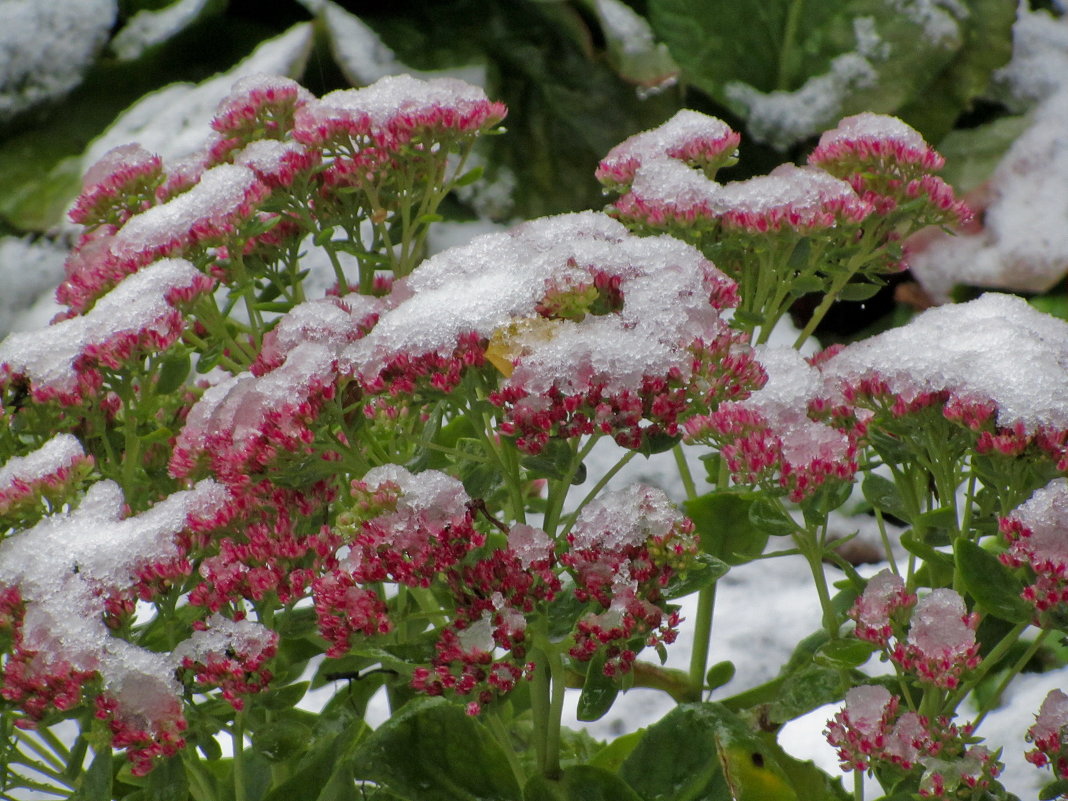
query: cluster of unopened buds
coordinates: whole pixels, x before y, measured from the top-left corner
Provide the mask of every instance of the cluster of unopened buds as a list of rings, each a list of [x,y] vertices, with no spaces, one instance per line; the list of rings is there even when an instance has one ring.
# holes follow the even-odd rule
[[[969,744],[969,726],[959,727],[944,718],[932,720],[911,710],[903,711],[900,698],[881,685],[863,685],[847,691],[844,707],[828,723],[825,733],[831,745],[836,747],[843,770],[867,771],[876,769],[908,773],[919,767],[924,770],[917,789],[922,798],[983,798],[983,792],[1000,773],[1002,766],[985,746]]]
[[[571,655],[579,661],[588,661],[600,652],[604,657],[604,672],[609,675],[628,671],[642,647],[674,642],[681,618],[676,610],[666,610],[657,604],[671,580],[690,568],[698,548],[692,522],[683,516],[660,490],[639,485],[606,494],[583,509],[567,537],[570,548],[560,560],[575,573],[575,596],[581,601],[596,601],[603,610],[580,618]]]
[[[919,600],[907,590],[903,578],[885,569],[871,578],[849,614],[856,623],[855,636],[879,646],[887,657],[907,673],[913,674],[922,683],[945,689],[953,689],[959,686],[962,675],[979,664],[979,646],[974,634],[980,617],[966,610],[963,598],[954,590],[946,588],[934,589]]]

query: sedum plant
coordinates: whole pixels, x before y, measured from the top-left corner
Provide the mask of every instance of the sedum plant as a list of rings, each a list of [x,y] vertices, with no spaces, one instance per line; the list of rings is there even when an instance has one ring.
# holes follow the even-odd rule
[[[316,98],[290,79],[258,74],[234,85],[195,157],[169,164],[134,144],[114,149],[89,171],[70,217],[84,227],[56,296],[66,309],[48,326],[0,342],[0,624],[3,797],[258,799],[847,799],[841,780],[791,756],[774,741],[780,726],[826,703],[840,704],[825,731],[860,799],[869,773],[889,798],[1005,798],[999,751],[984,744],[983,719],[1015,676],[1050,648],[1065,625],[1068,417],[1063,408],[1068,327],[1013,297],[995,294],[926,312],[904,326],[808,357],[799,352],[835,299],[865,297],[907,259],[904,238],[924,226],[957,224],[969,213],[936,174],[942,158],[898,119],[862,113],[826,132],[807,163],[735,183],[716,183],[717,171],[735,160],[739,136],[718,120],[689,110],[605,153],[597,177],[616,196],[606,210],[539,218],[427,257],[426,238],[448,193],[480,177],[465,165],[477,138],[498,133],[507,109],[458,80],[394,77]],[[771,682],[729,695],[730,664],[711,665],[716,582],[736,564],[797,553],[808,563],[823,619]],[[656,688],[678,703],[660,722],[603,744],[561,725],[566,693],[577,692],[579,719],[595,721],[632,687]],[[889,567],[865,579],[828,541],[831,516],[858,504],[878,521]],[[1038,711],[1027,760],[1055,772],[1048,798],[1067,788],[1064,694],[1054,691]],[[660,453],[673,458],[688,497],[679,505],[654,486],[609,486],[628,461]],[[689,595],[697,600],[689,671],[663,667]],[[821,298],[792,348],[769,344],[797,297]],[[586,469],[595,446],[612,450],[617,462],[597,476]],[[364,718],[379,690],[388,702],[389,718],[374,729]],[[709,475],[694,477],[687,454],[700,455]]]

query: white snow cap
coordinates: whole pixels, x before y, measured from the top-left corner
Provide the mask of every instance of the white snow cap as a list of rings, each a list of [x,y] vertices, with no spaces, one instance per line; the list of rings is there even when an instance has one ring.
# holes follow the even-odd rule
[[[988,292],[977,300],[934,308],[922,313],[906,325],[852,344],[820,365],[827,389],[833,393],[837,388],[873,375],[885,380],[893,391],[909,399],[925,392],[949,390],[965,400],[991,400],[998,406],[997,423],[1008,428],[1020,422],[1028,433],[1041,428],[1068,429],[1068,323],[1036,310],[1020,297]]]
[[[619,313],[586,316],[581,322],[561,320],[516,331],[512,343],[519,356],[509,384],[520,385],[533,396],[555,385],[563,391],[586,389],[591,378],[604,381],[609,392],[638,388],[643,375],[662,375],[675,366],[687,377],[693,365],[684,347],[700,335],[708,340],[726,325],[709,302],[711,281],[729,281],[695,249],[669,236],[642,238],[630,235],[620,223],[600,213],[586,212],[534,220],[505,233],[484,235],[430,258],[393,293],[399,301],[366,337],[352,344],[342,353],[341,369],[373,377],[392,358],[400,355],[451,354],[461,336],[473,333],[487,339],[513,323],[541,320],[535,310],[549,287],[592,282],[594,270],[620,277],[624,306]]]
[[[35,331],[13,333],[0,343],[0,364],[7,364],[13,373],[28,376],[35,389],[50,388],[63,393],[73,392],[77,385],[77,374],[74,368],[75,359],[91,345],[101,345],[117,335],[149,330],[165,333],[167,314],[173,309],[165,298],[171,290],[192,286],[202,275],[190,262],[180,259],[163,259],[127,277],[108,293],[100,298],[89,312],[84,315],[61,321]]]

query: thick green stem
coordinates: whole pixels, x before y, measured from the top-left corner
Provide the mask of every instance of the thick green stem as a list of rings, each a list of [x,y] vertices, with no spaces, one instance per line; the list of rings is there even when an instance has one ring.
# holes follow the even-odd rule
[[[716,584],[701,590],[698,596],[698,603],[694,626],[694,643],[692,648],[689,672],[691,683],[699,693],[703,693],[705,682],[705,677],[710,649],[711,635],[714,613]]]
[[[247,801],[247,791],[245,779],[244,742],[244,712],[237,712],[232,730],[234,785],[234,795],[235,801]]]
[[[1001,639],[976,668],[949,699],[944,708],[943,714],[952,714],[977,685],[1016,643],[1030,624],[1026,623],[1019,623],[1007,634]]]

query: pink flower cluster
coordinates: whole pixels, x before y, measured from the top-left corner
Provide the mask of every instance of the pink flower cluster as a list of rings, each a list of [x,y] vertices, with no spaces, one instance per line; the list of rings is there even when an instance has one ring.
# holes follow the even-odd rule
[[[23,382],[37,403],[55,400],[64,405],[73,405],[91,400],[101,404],[107,409],[115,407],[115,400],[104,393],[105,373],[140,364],[146,356],[169,349],[186,331],[186,311],[197,298],[210,292],[215,286],[214,280],[195,269],[189,262],[179,259],[163,259],[124,280],[96,302],[93,308],[78,316],[56,322],[42,329],[11,334],[0,345],[0,383]]]
[[[0,522],[7,523],[35,522],[46,511],[43,501],[52,507],[71,495],[77,484],[88,475],[94,463],[93,458],[85,454],[79,442],[72,435],[57,435],[38,449],[23,457],[15,457],[0,466]]]
[[[879,646],[889,658],[903,670],[916,676],[920,682],[941,688],[952,689],[959,686],[961,675],[979,665],[979,645],[974,634],[980,618],[977,613],[967,613],[962,597],[953,590],[944,588],[934,589],[917,602],[916,596],[908,592],[902,579],[888,570],[883,570],[871,579],[849,614],[856,622],[855,635]]]
[[[1041,706],[1033,726],[1028,730],[1027,739],[1036,746],[1026,754],[1026,759],[1037,767],[1050,765],[1055,775],[1060,779],[1068,779],[1068,694],[1056,688],[1048,693]]]
[[[931,174],[941,169],[945,160],[924,141],[920,134],[897,118],[866,112],[842,120],[835,129],[825,132],[807,162],[849,182],[860,196],[882,214],[888,214],[909,201],[922,199],[928,209],[929,223],[950,224],[966,221],[971,215],[967,206],[956,198],[953,189],[943,180]]]
[[[724,403],[712,413],[693,416],[685,423],[686,441],[712,443],[719,449],[735,481],[784,493],[794,502],[810,496],[829,482],[850,482],[857,469],[857,430],[846,417],[827,414],[826,406],[820,403],[823,390],[818,363],[806,361],[793,350],[764,348],[757,351],[756,359],[768,378],[748,399]]]
[[[858,196],[849,184],[820,169],[783,164],[768,175],[722,185],[713,180],[717,169],[733,162],[740,137],[721,121],[686,109],[659,127],[632,137],[614,148],[600,164],[595,175],[607,188],[621,193],[612,210],[622,220],[661,229],[665,227],[720,226],[734,233],[764,234],[785,229],[803,232],[846,226],[851,230],[871,213],[873,206]]]
[[[1056,609],[1065,610],[1068,606],[1068,539],[1064,524],[1068,517],[1068,479],[1057,478],[1035,492],[1030,499],[1020,505],[1009,515],[1000,519],[999,526],[1010,546],[1001,556],[1001,560],[1010,567],[1027,568],[1034,581],[1024,589],[1023,597],[1035,606],[1037,619]]]
[[[825,734],[830,744],[837,749],[843,770],[897,770],[908,772],[921,765],[925,768],[918,793],[924,798],[971,798],[974,791],[986,789],[1000,773],[1001,766],[985,747],[967,745],[970,726],[959,727],[944,718],[932,721],[912,711],[900,712],[901,700],[884,687],[877,685],[863,685],[847,691],[844,707],[828,722]]]
[[[215,687],[221,688],[221,694],[237,711],[244,708],[244,696],[265,690],[273,676],[265,664],[276,654],[278,634],[245,620],[230,619],[214,613],[206,622],[197,622],[193,636],[182,642],[174,651],[173,658],[186,670],[193,674],[199,692]]]
[[[501,103],[489,101],[480,89],[457,79],[441,78],[423,81],[404,74],[386,77],[363,89],[340,90],[303,105],[298,111],[293,133],[295,140],[310,146],[320,147],[336,155],[354,155],[372,148],[388,153],[406,146],[428,149],[433,141],[476,134],[486,130],[504,119],[508,109]]]
[[[603,185],[616,191],[623,191],[630,186],[640,168],[650,163],[665,159],[677,160],[691,167],[700,168],[710,179],[720,167],[728,166],[736,161],[740,135],[722,121],[695,111],[685,109],[679,111],[669,120],[657,128],[632,136],[613,148],[598,166],[595,176]]]
[[[321,634],[331,643],[327,656],[340,657],[347,652],[355,637],[387,633],[392,628],[383,599],[368,585],[385,582],[420,588],[436,584],[447,589],[452,597],[450,621],[440,629],[431,665],[418,667],[412,673],[411,687],[431,695],[452,694],[473,697],[467,709],[472,715],[498,695],[511,691],[533,668],[526,662],[526,613],[533,611],[536,602],[551,600],[561,587],[553,569],[556,560],[553,545],[544,531],[521,523],[509,529],[507,544],[480,555],[487,536],[474,526],[477,512],[485,509],[469,498],[458,481],[433,469],[414,475],[398,465],[387,465],[368,471],[363,480],[352,483],[353,506],[339,517],[337,527],[342,536],[336,567],[316,580],[312,589]]]
[[[560,559],[574,574],[578,600],[596,602],[601,610],[580,619],[571,656],[585,662],[603,653],[606,676],[628,671],[641,647],[674,642],[681,619],[676,610],[665,611],[658,603],[671,579],[686,572],[698,550],[692,522],[680,513],[661,490],[636,484],[626,489],[610,492],[583,508],[567,538],[570,548]]]

